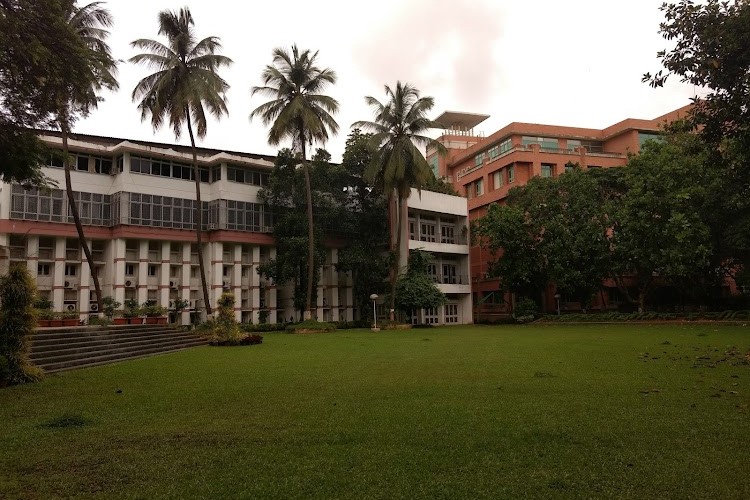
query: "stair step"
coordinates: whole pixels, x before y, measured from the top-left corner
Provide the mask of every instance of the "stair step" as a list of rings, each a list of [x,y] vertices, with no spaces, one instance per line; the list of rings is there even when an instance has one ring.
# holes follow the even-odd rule
[[[45,339],[33,341],[31,345],[32,351],[41,351],[58,348],[62,346],[90,344],[111,342],[112,343],[126,341],[130,339],[144,339],[157,338],[170,335],[191,335],[191,333],[180,330],[164,330],[160,331],[141,332],[133,333],[107,333],[99,335],[86,335],[73,338],[57,339]]]
[[[37,330],[31,337],[32,341],[39,340],[78,338],[87,336],[107,334],[114,335],[141,332],[149,332],[160,331],[166,328],[175,329],[174,325],[140,325],[133,327],[96,328],[81,328],[71,331],[68,329],[62,329],[59,331],[43,331]]]
[[[30,357],[33,361],[49,358],[53,356],[101,351],[105,351],[114,348],[136,348],[143,345],[154,345],[165,342],[193,340],[199,338],[194,335],[187,333],[175,334],[155,335],[147,337],[124,338],[117,341],[113,341],[105,339],[101,340],[84,342],[59,344],[54,346],[45,346],[42,348],[33,347]]]
[[[51,373],[69,370],[96,366],[157,355],[171,353],[198,346],[206,345],[205,341],[195,341],[197,342],[186,343],[166,349],[156,349],[142,350],[125,355],[121,354],[97,356],[53,363],[42,367],[47,373]]]

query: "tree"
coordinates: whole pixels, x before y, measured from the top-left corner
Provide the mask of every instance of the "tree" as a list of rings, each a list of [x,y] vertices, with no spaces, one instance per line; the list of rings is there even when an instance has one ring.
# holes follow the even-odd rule
[[[340,167],[341,173],[336,176],[336,168],[332,169],[332,174],[342,180],[333,184],[336,191],[343,194],[342,203],[344,210],[339,222],[344,222],[345,234],[345,245],[339,249],[337,270],[351,273],[353,282],[353,300],[363,319],[369,318],[372,312],[370,295],[374,293],[381,295],[385,292],[385,284],[390,266],[388,249],[387,207],[382,191],[371,188],[362,176],[370,163],[374,152],[371,142],[371,135],[362,133],[358,128],[349,134]]]
[[[391,320],[394,320],[395,298],[395,289],[400,270],[400,249],[402,238],[402,229],[401,224],[404,214],[404,204],[414,187],[420,190],[435,177],[423,154],[417,146],[432,146],[441,154],[446,154],[445,146],[423,135],[429,128],[441,128],[440,124],[427,118],[427,113],[434,107],[434,99],[430,97],[419,97],[419,90],[409,84],[398,81],[394,90],[386,84],[385,91],[388,100],[385,105],[373,97],[368,96],[364,99],[374,112],[374,121],[357,121],[351,126],[373,132],[371,140],[376,150],[372,160],[365,173],[365,179],[387,194],[388,200],[390,231],[390,247],[393,254],[391,274]]]
[[[301,51],[293,44],[291,54],[283,48],[273,49],[273,63],[266,66],[261,75],[263,86],[253,86],[250,95],[261,94],[273,99],[255,108],[249,118],[260,117],[264,125],[272,124],[268,136],[269,145],[278,145],[285,138],[291,139],[294,147],[300,153],[305,179],[307,202],[308,231],[307,280],[305,319],[312,318],[312,287],[314,279],[314,262],[315,256],[312,193],[309,170],[306,155],[306,147],[316,141],[325,143],[330,133],[337,134],[338,126],[332,115],[338,111],[338,101],[328,96],[320,94],[327,86],[336,82],[336,73],[329,68],[322,69],[316,66],[317,52],[312,53],[308,50]]]
[[[711,156],[706,167],[716,171],[719,182],[715,183],[712,192],[716,217],[710,223],[717,255],[723,266],[737,270],[750,266],[750,105],[750,87],[748,83],[750,64],[747,48],[750,44],[750,3],[743,1],[708,0],[698,3],[687,0],[682,0],[661,6],[666,20],[660,24],[660,33],[671,45],[670,49],[661,51],[657,54],[664,68],[653,75],[646,73],[642,79],[654,87],[662,87],[669,77],[676,76],[682,81],[707,90],[701,98],[695,98],[689,122],[709,146]]]
[[[80,116],[85,116],[98,105],[99,99],[98,92],[104,89],[114,90],[119,87],[114,75],[116,71],[116,63],[106,42],[109,33],[105,28],[112,25],[112,18],[108,11],[101,6],[101,2],[94,2],[83,7],[72,5],[66,13],[67,22],[80,41],[80,48],[86,63],[86,86],[79,88],[72,83],[60,82],[61,86],[57,99],[56,121],[61,131],[64,157],[63,161],[66,190],[69,206],[77,232],[80,245],[84,252],[95,288],[98,311],[103,311],[101,287],[91,251],[86,240],[71,182],[68,138],[75,120]]]
[[[639,155],[631,157],[624,171],[625,193],[613,213],[612,226],[612,269],[614,278],[628,300],[637,305],[640,312],[646,308],[649,294],[659,284],[700,282],[709,273],[713,272],[710,259],[713,251],[709,227],[702,212],[707,203],[711,172],[704,168],[706,155],[695,137],[688,135],[666,136],[663,142],[648,141]],[[630,293],[628,282],[635,286],[635,295]]]
[[[207,315],[212,314],[205,272],[202,243],[202,209],[200,179],[193,128],[194,124],[198,138],[203,139],[207,133],[206,110],[217,119],[228,113],[225,96],[229,86],[217,73],[220,68],[231,65],[232,60],[217,53],[222,47],[218,37],[209,36],[195,43],[194,20],[188,8],[184,7],[177,12],[168,10],[162,11],[158,14],[159,34],[167,38],[166,45],[158,41],[149,39],[137,39],[130,44],[134,48],[149,51],[132,57],[129,61],[138,64],[142,63],[157,70],[153,73],[140,80],[131,94],[142,114],[142,121],[149,117],[153,128],[158,130],[166,119],[172,128],[176,139],[180,138],[184,124],[186,124],[191,143],[193,171],[196,193],[196,240],[198,247],[198,257],[204,301]]]
[[[54,126],[61,96],[68,95],[82,96],[88,92],[91,76],[90,53],[67,21],[74,6],[74,0],[3,0],[0,4],[0,73],[0,178],[5,182],[17,182],[28,186],[49,187],[57,185],[41,174],[41,167],[49,156],[49,151],[30,129]]]
[[[410,314],[425,308],[435,308],[443,305],[446,301],[445,295],[440,291],[428,273],[428,266],[432,261],[432,257],[427,251],[414,250],[410,252],[407,272],[399,277],[395,290],[395,303],[397,308],[405,313]]]
[[[9,382],[13,384],[17,384],[34,381],[41,378],[42,372],[31,364],[29,357],[30,349],[30,339],[36,327],[36,321],[33,307],[36,291],[34,283],[25,266],[13,265],[7,274],[0,279],[0,372],[5,371],[9,380],[2,380],[2,373],[0,373],[0,382]],[[3,364],[8,365],[3,369]]]

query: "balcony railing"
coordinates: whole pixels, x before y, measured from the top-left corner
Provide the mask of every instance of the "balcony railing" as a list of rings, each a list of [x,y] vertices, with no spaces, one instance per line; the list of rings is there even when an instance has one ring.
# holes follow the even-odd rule
[[[431,274],[430,276],[434,283],[439,284],[469,285],[470,285],[470,280],[468,275],[462,274],[443,274],[439,273],[437,274]]]

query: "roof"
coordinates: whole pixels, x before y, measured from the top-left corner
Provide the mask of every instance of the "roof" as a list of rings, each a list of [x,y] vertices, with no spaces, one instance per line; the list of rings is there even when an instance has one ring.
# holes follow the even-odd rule
[[[471,113],[450,111],[446,111],[436,118],[436,121],[443,125],[444,129],[470,130],[487,119],[490,115]]]

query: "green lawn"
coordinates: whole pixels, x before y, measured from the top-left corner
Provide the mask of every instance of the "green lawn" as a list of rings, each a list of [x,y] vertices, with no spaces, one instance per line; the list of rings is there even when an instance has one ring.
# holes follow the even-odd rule
[[[726,326],[558,325],[550,326],[457,327],[373,333],[362,330],[313,335],[266,334],[263,345],[231,348],[197,348],[178,353],[51,376],[39,384],[0,390],[0,498],[96,497],[101,498],[471,498],[567,497],[694,498],[750,498],[750,328]]]

